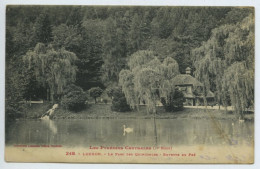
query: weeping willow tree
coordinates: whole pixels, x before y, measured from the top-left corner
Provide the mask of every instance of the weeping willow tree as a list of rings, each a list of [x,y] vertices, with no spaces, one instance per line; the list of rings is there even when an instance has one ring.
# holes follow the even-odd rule
[[[146,103],[147,113],[156,113],[156,102],[162,97],[166,97],[174,87],[172,80],[175,76],[179,74],[179,68],[177,63],[174,59],[170,58],[165,58],[163,62],[159,61],[159,59],[155,56],[153,52],[149,51],[139,51],[130,56],[128,62],[129,70],[122,70],[119,75],[119,83],[122,87],[122,91],[123,91],[126,97],[127,102],[131,108],[139,110],[139,103]]]
[[[207,42],[202,44],[202,46],[193,50],[192,53],[195,58],[194,67],[195,65],[196,70],[194,73],[195,77],[201,82],[203,82],[203,96],[204,104],[207,108],[207,101],[206,97],[208,93],[210,90],[215,91],[215,95],[218,102],[219,104],[221,101],[222,94],[221,96],[222,86],[221,80],[223,73],[224,67],[223,62],[221,58],[223,56],[223,52],[221,51],[221,47],[219,47],[216,39],[214,38],[213,38],[208,41]]]
[[[206,93],[209,89],[214,90],[218,103],[227,106],[230,97],[231,103],[238,115],[243,117],[243,111],[247,108],[254,105],[254,18],[252,14],[250,15],[237,24],[228,25],[224,25],[213,30],[212,35],[208,41],[203,43],[201,47],[194,49],[192,52],[193,57],[195,58],[194,63],[195,69],[196,67],[195,76],[202,82],[204,82]]]
[[[35,50],[30,50],[23,56],[23,60],[26,64],[28,69],[33,69],[37,80],[41,85],[47,89],[47,99],[52,101],[61,95],[65,86],[70,83],[75,81],[76,75],[76,71],[77,69],[74,63],[77,59],[75,54],[64,49],[55,50],[51,45],[47,46],[39,42],[34,49]]]
[[[224,86],[228,86],[228,90],[232,104],[233,105],[236,112],[239,113],[240,117],[244,117],[243,111],[253,105],[254,97],[254,74],[253,70],[249,70],[246,66],[245,62],[238,62],[233,64],[225,71],[223,79],[223,84]]]

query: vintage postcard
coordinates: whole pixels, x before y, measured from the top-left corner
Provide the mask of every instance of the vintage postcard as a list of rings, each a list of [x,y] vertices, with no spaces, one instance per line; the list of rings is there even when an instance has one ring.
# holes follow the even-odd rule
[[[5,118],[5,161],[10,162],[58,162],[81,163],[201,163],[238,164],[254,164],[254,127],[255,33],[255,7],[149,6],[81,6],[7,5],[6,9]]]

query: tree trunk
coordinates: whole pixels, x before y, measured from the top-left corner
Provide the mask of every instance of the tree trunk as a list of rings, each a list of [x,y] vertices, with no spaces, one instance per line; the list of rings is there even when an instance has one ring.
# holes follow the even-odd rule
[[[203,95],[204,105],[207,110],[207,101],[206,94],[207,96],[206,91],[205,87],[204,86],[203,89]]]
[[[50,99],[49,93],[49,89],[47,89],[47,101],[51,100]]]
[[[97,102],[96,97],[94,99],[95,101],[95,105]]]
[[[242,119],[244,119],[244,114],[245,108],[242,106],[240,113],[241,120]]]
[[[54,103],[54,91],[52,90],[50,90],[50,100],[52,103],[53,105]]]
[[[137,104],[136,109],[138,113],[140,109],[139,110],[139,105],[138,106]]]
[[[156,147],[157,145],[157,129],[156,124],[155,113],[154,115],[154,131],[155,143]]]
[[[204,105],[207,110],[207,101],[206,96],[203,97],[204,103]]]

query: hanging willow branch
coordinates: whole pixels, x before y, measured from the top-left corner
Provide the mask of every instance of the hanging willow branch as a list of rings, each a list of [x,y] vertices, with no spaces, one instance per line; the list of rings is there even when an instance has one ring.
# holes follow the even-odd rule
[[[50,90],[51,96],[51,100],[53,100],[54,96],[54,95],[58,95],[62,94],[64,87],[68,84],[75,81],[77,67],[75,66],[75,62],[77,58],[75,54],[64,49],[55,50],[50,46],[46,46],[42,43],[38,43],[34,49],[33,51],[28,51],[23,57],[23,61],[27,64],[28,68],[33,68],[36,78],[43,86],[47,86]]]
[[[140,102],[146,102],[147,113],[156,113],[156,101],[160,100],[161,97],[166,97],[174,88],[174,84],[172,80],[175,76],[179,74],[179,67],[177,62],[173,59],[168,57],[164,59],[163,63],[155,56],[153,52],[149,51],[139,51],[130,56],[128,63],[130,70],[122,70],[119,75],[119,83],[122,87],[122,91],[123,91],[126,97],[127,103],[134,109],[138,109]]]
[[[242,22],[235,25],[224,25],[212,31],[212,35],[208,41],[203,43],[201,47],[195,49],[191,52],[194,58],[194,65],[196,69],[195,76],[206,86],[206,90],[213,89],[219,103],[226,106],[228,105],[228,98],[231,98],[231,103],[237,113],[243,116],[243,111],[254,104],[254,99],[253,95],[254,87],[254,23],[253,16],[249,14]]]

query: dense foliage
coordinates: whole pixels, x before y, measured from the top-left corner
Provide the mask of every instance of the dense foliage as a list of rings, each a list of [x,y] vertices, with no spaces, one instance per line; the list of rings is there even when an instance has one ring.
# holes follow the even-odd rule
[[[20,112],[23,106],[20,101],[35,99],[39,99],[56,101],[62,98],[66,86],[72,82],[86,91],[94,87],[104,88],[115,85],[120,82],[128,104],[133,108],[138,108],[139,99],[144,100],[149,106],[149,112],[155,111],[155,102],[159,95],[165,97],[170,91],[169,82],[171,78],[166,75],[174,76],[179,73],[184,73],[187,66],[191,67],[198,79],[205,83],[204,94],[210,89],[217,97],[218,102],[224,105],[230,100],[238,112],[253,105],[254,53],[254,14],[252,8],[212,7],[139,7],[101,6],[97,7],[91,6],[7,6],[6,14],[6,105],[9,113]],[[142,58],[150,63],[142,63],[137,61]],[[123,75],[127,75],[127,79],[123,80]],[[242,66],[242,71],[238,68]],[[234,81],[229,79],[234,77]]]
[[[166,98],[161,98],[161,101],[164,106],[164,107],[167,112],[170,112],[179,111],[183,109],[184,96],[182,92],[177,88],[175,90],[170,92]]]
[[[230,24],[218,27],[212,31],[212,34],[208,41],[204,42],[202,46],[193,50],[194,59],[195,59],[194,65],[196,69],[195,76],[202,82],[204,82],[204,90],[206,91],[210,90],[215,91],[219,104],[228,105],[229,98],[237,113],[241,116],[243,116],[243,111],[250,107],[254,107],[254,22],[253,17],[250,13],[250,15],[242,20],[242,21],[235,24]]]
[[[157,58],[153,52],[149,51],[139,51],[130,56],[128,63],[129,71],[124,69],[120,72],[119,77],[119,83],[122,87],[122,90],[126,96],[127,102],[131,107],[133,109],[139,109],[139,104],[143,102],[147,105],[147,113],[156,113],[156,102],[162,97],[167,97],[167,94],[174,88],[174,84],[173,79],[175,76],[179,74],[179,67],[177,62],[173,59],[169,57],[165,58],[162,62]]]
[[[70,85],[66,87],[64,91],[64,96],[62,97],[61,104],[63,107],[69,110],[76,112],[85,109],[87,105],[86,100],[87,100],[87,96],[83,89],[77,86],[73,85]]]
[[[123,112],[130,111],[130,108],[128,104],[127,103],[124,93],[123,93],[121,88],[119,87],[115,87],[111,90],[112,102],[111,109],[114,111]]]
[[[73,63],[78,59],[74,53],[66,51],[64,48],[56,50],[51,47],[53,46],[46,46],[42,43],[38,43],[32,52],[30,49],[23,58],[24,61],[28,69],[32,69],[34,73],[37,80],[41,86],[47,88],[47,99],[49,99],[48,96],[50,96],[50,100],[53,101],[55,96],[58,98],[62,93],[63,89],[66,85],[75,81],[76,73],[76,67]]]
[[[96,104],[97,102],[97,100],[96,99],[101,96],[101,95],[103,92],[103,90],[99,87],[94,87],[90,89],[89,88],[89,92],[90,96],[94,98],[95,102]]]

